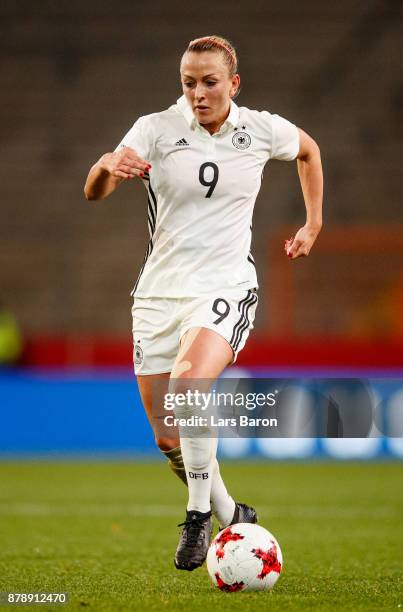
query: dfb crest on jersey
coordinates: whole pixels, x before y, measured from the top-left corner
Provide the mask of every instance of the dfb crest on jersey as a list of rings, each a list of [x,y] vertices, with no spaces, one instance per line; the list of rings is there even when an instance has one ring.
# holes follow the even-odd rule
[[[232,142],[235,147],[242,150],[246,149],[250,146],[251,142],[251,137],[245,132],[241,131],[234,134],[232,138]]]
[[[143,359],[143,351],[139,343],[136,342],[135,344],[134,351],[134,361],[135,365],[139,365],[142,363]]]

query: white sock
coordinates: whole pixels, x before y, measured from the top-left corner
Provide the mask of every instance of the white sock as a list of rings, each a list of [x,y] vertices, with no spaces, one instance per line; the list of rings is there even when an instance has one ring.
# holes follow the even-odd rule
[[[211,511],[210,498],[212,481],[215,464],[218,440],[212,436],[212,431],[210,421],[205,415],[196,402],[196,397],[191,395],[187,388],[188,382],[179,383],[176,380],[176,384],[172,382],[173,388],[178,400],[175,405],[174,410],[175,417],[181,420],[184,424],[178,426],[183,461],[186,472],[189,496],[187,510],[193,510],[205,513]],[[179,397],[184,393],[188,393],[188,401],[179,403]]]
[[[221,476],[218,462],[216,458],[213,468],[210,497],[212,514],[214,514],[222,528],[228,525],[231,521],[235,511],[235,502],[228,492]],[[162,451],[169,461],[169,465],[175,474],[187,485],[186,471],[184,466],[181,448],[179,447],[166,451]]]
[[[194,437],[181,437],[180,442],[183,460],[185,466],[187,479],[189,496],[187,510],[194,510],[205,513],[211,510],[210,500],[212,481],[215,463],[216,447],[217,440],[212,438]]]
[[[216,458],[214,464],[210,497],[211,501],[211,508],[219,523],[220,527],[224,527],[230,524],[235,511],[235,502],[228,492],[221,476],[218,462]]]
[[[193,418],[197,421],[191,426],[179,426],[180,446],[187,480],[189,496],[187,510],[195,510],[203,513],[212,510],[216,516],[220,526],[226,526],[231,522],[235,509],[235,502],[228,493],[221,476],[216,456],[218,443],[217,437],[212,437],[213,432],[210,423],[209,416],[200,411],[195,402],[189,401],[188,405],[176,404],[174,410],[175,417],[181,419],[189,419]]]

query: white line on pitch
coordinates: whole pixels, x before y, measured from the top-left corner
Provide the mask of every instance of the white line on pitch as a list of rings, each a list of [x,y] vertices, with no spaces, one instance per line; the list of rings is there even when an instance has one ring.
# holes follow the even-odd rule
[[[184,511],[184,506],[164,505],[118,504],[108,504],[103,501],[99,504],[82,504],[78,503],[69,505],[38,503],[20,503],[0,504],[0,516],[79,516],[116,517],[129,516],[143,517],[147,516],[159,518],[164,517],[177,517],[182,515]],[[300,508],[287,506],[277,506],[272,508],[258,508],[258,516],[263,517],[283,518],[290,517],[334,519],[362,517],[375,519],[401,516],[401,509],[385,506],[357,507],[335,507],[305,506]]]

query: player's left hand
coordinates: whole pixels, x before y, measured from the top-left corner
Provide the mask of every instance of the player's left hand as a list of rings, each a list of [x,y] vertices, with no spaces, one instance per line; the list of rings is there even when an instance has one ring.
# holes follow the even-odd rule
[[[321,229],[307,224],[299,229],[295,236],[285,241],[285,245],[284,248],[287,255],[290,259],[295,259],[299,257],[308,255]]]

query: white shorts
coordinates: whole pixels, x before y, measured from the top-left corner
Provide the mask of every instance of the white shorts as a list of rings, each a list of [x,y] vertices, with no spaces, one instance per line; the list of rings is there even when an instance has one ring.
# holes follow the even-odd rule
[[[253,290],[241,290],[229,293],[224,292],[218,296],[190,298],[145,298],[135,297],[132,310],[133,322],[133,340],[134,346],[133,357],[135,374],[154,374],[171,372],[179,350],[181,337],[191,328],[201,327],[213,330],[226,339],[233,350],[235,360],[245,344],[253,325],[258,300],[257,291]]]

